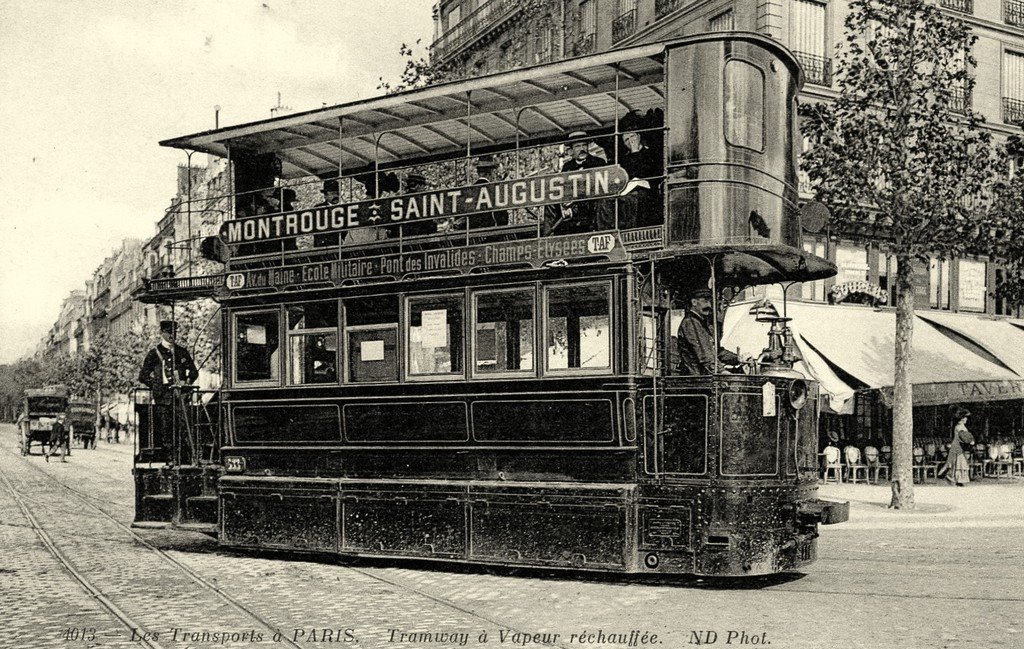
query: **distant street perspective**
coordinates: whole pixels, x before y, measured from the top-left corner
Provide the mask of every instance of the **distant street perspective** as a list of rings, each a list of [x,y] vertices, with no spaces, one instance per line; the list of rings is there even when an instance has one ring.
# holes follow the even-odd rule
[[[5,424],[0,431],[0,609],[8,612],[0,626],[5,647],[137,647],[144,634],[163,647],[344,646],[421,649],[427,647],[660,647],[769,645],[781,649],[836,647],[975,648],[1020,647],[1024,637],[1024,543],[1024,484],[1018,479],[985,479],[963,490],[935,482],[918,486],[918,508],[911,516],[887,510],[888,487],[859,484],[822,487],[824,496],[851,501],[850,522],[822,530],[818,561],[800,574],[768,579],[633,578],[582,573],[475,569],[440,563],[339,562],[336,558],[218,551],[212,538],[193,532],[132,529],[131,445],[99,442],[95,450],[74,449],[67,463],[47,463],[38,455],[20,457],[14,427]]]

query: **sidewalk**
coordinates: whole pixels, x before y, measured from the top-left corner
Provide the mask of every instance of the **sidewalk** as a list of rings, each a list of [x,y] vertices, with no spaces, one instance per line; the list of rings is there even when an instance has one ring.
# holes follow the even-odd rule
[[[896,511],[888,508],[891,497],[891,488],[888,482],[879,485],[857,484],[838,484],[819,485],[819,498],[850,502],[850,520],[841,526],[857,529],[904,527],[908,528],[993,527],[1024,528],[1024,481],[1019,478],[989,479],[974,481],[961,489],[944,482],[914,484],[916,508],[911,511]]]

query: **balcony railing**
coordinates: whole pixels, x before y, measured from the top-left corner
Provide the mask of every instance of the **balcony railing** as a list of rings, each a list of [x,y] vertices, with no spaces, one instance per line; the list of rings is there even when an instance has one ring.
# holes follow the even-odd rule
[[[574,56],[581,56],[593,53],[595,51],[596,35],[592,33],[581,35],[572,46],[572,51]]]
[[[506,19],[518,12],[524,5],[520,0],[489,0],[466,16],[456,25],[450,28],[434,42],[432,48],[434,56],[438,59],[442,59],[456,52],[460,48],[489,30],[498,26]]]
[[[621,15],[612,22],[612,41],[616,43],[629,36],[635,32],[637,24],[636,21],[636,9],[633,9]]]
[[[966,14],[973,14],[973,0],[940,0],[940,4],[942,7]]]
[[[826,86],[830,86],[832,82],[831,60],[828,58],[797,51],[793,53],[800,63],[805,73],[806,79],[808,82]]]
[[[661,18],[667,14],[672,12],[686,4],[688,0],[656,0],[655,5],[655,13],[657,18]]]
[[[1024,0],[1004,0],[1003,4],[1004,20],[1007,24],[1018,26],[1024,26]]]
[[[957,113],[965,114],[972,104],[972,93],[965,88],[956,88],[952,90],[952,95],[950,103],[950,110]]]
[[[1024,100],[1004,97],[1002,101],[1003,105],[1003,122],[1009,124],[1024,125]]]

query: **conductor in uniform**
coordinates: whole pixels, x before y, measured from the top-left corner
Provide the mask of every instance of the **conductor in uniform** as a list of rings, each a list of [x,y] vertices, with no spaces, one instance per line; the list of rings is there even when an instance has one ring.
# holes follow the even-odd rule
[[[176,414],[173,408],[174,403],[175,389],[191,386],[198,377],[198,370],[189,352],[176,342],[177,324],[169,319],[160,323],[160,342],[146,354],[138,379],[152,391],[153,416],[155,420],[151,425],[155,435],[154,447],[167,446],[171,441],[171,418]]]

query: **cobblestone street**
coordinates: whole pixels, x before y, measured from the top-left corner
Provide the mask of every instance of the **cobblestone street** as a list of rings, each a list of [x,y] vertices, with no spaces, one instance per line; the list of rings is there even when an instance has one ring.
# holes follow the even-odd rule
[[[819,560],[802,575],[764,581],[661,580],[525,571],[494,572],[471,568],[420,563],[346,562],[328,557],[254,555],[219,551],[214,540],[198,533],[130,529],[133,509],[130,445],[99,442],[96,450],[75,449],[67,464],[18,455],[14,428],[4,425],[0,437],[0,647],[282,647],[343,646],[407,648],[446,647],[562,647],[689,646],[697,637],[719,646],[828,647],[1024,647],[1024,484],[1015,480],[986,480],[962,490],[934,484],[918,487],[918,511],[906,515],[885,510],[888,488],[858,485],[822,488],[823,496],[851,500],[851,521],[822,530]]]

